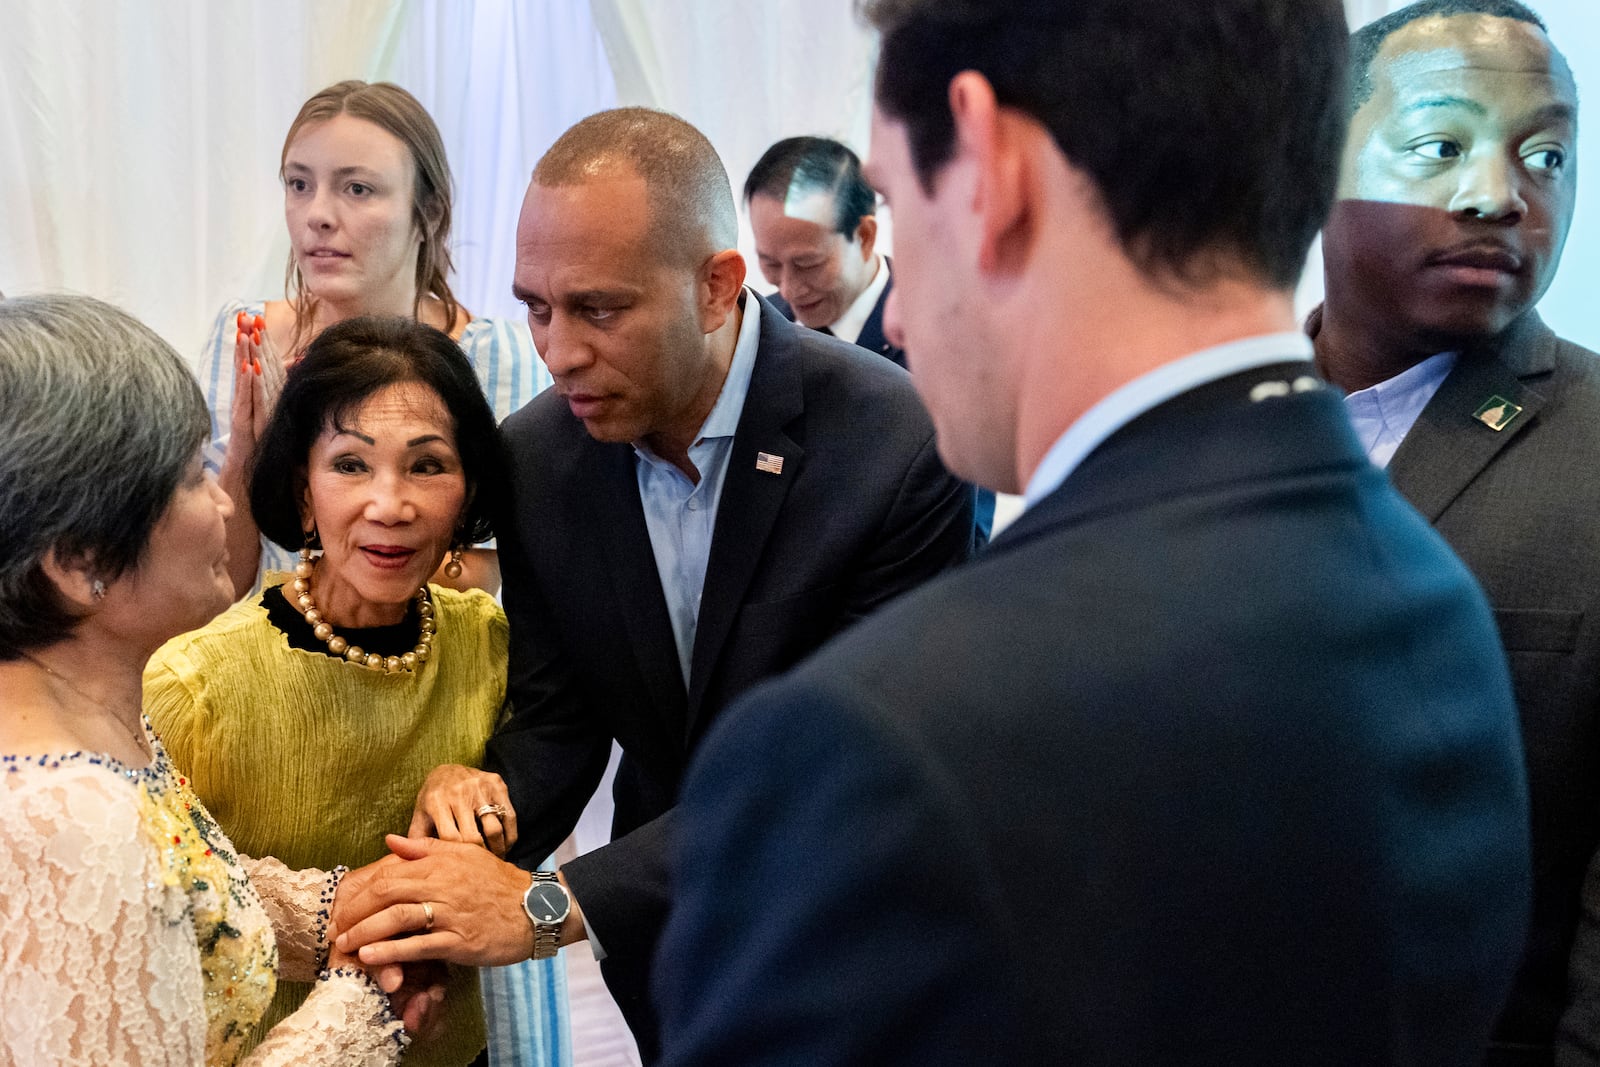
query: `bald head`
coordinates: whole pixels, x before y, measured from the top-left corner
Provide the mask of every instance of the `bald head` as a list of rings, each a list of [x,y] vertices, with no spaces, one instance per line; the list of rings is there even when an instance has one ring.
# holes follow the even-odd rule
[[[727,173],[713,146],[699,130],[676,116],[651,109],[631,107],[604,111],[587,117],[566,131],[539,161],[532,176],[535,184],[550,187],[582,185],[597,179],[611,180],[635,176],[643,179],[650,208],[649,244],[663,263],[694,267],[716,252],[738,245],[736,209]]]

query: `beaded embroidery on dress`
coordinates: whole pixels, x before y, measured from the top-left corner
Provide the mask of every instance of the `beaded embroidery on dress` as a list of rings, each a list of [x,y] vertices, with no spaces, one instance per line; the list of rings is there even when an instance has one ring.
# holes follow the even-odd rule
[[[186,942],[199,947],[198,974],[192,965],[177,969],[198,979],[205,1016],[203,1059],[208,1066],[234,1064],[244,1041],[270,1001],[276,985],[277,950],[266,912],[234,850],[145,724],[154,755],[150,766],[136,770],[102,754],[82,752],[53,756],[0,756],[0,819],[11,861],[0,858],[0,893],[9,901],[33,901],[14,915],[10,904],[0,905],[8,930],[33,931],[14,958],[10,938],[0,948],[0,983],[27,1003],[38,984],[22,980],[31,942],[42,958],[56,946],[65,954],[60,964],[85,955],[39,919],[55,897],[66,920],[86,923],[81,935],[93,941],[100,927],[119,922],[153,938],[163,958]],[[130,901],[106,901],[108,871],[100,864],[132,865],[133,884],[146,890]],[[97,1051],[118,1060],[135,1057],[140,1038],[175,1039],[178,1034],[161,1025],[148,1034],[132,1033],[133,1048],[78,1049],[87,1062],[102,1062]],[[135,959],[107,960],[116,975],[142,970],[137,987],[165,985],[153,971],[160,959],[143,969]],[[17,877],[16,861],[33,857],[34,877]],[[158,1002],[179,996],[181,990],[151,988]],[[47,1008],[30,1014],[41,1026],[55,1013]],[[41,1055],[48,1049],[56,1043],[41,1032]],[[96,906],[86,907],[74,897],[87,897]],[[112,886],[128,880],[109,875]],[[173,1061],[196,1062],[176,1053]]]
[[[0,1004],[0,1065],[132,1063],[227,1067],[239,1060],[240,1049],[273,996],[279,960],[273,926],[246,868],[258,869],[278,895],[272,915],[297,921],[287,933],[299,969],[316,973],[333,881],[322,871],[291,872],[274,861],[241,859],[145,723],[154,758],[147,768],[131,768],[103,754],[82,752],[44,756],[0,755]],[[407,1043],[380,990],[363,975],[337,973],[318,982],[316,994],[243,1061],[248,1064],[357,1063],[396,1064]]]
[[[139,782],[142,824],[161,853],[165,884],[182,894],[199,948],[207,1019],[206,1064],[232,1065],[238,1058],[244,1042],[265,1011],[275,992],[278,961],[274,933],[261,901],[236,853],[183,775],[176,774],[161,743],[145,725],[155,753],[150,775]]]

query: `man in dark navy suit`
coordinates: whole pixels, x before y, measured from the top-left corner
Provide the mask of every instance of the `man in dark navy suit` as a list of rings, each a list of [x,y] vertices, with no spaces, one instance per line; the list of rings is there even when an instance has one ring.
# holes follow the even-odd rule
[[[811,135],[783,139],[770,147],[751,170],[744,187],[744,197],[756,243],[758,264],[764,277],[779,290],[768,298],[786,317],[879,354],[905,368],[905,351],[889,340],[884,331],[884,311],[893,288],[892,261],[877,252],[876,194],[863,176],[860,160],[850,148],[835,140]],[[991,535],[995,505],[994,493],[978,488],[974,495],[975,544],[981,547]]]
[[[959,476],[1025,497],[1026,511],[972,563],[907,595],[726,711],[699,749],[678,804],[673,901],[652,977],[669,1064],[1476,1065],[1521,955],[1529,898],[1527,799],[1511,685],[1487,601],[1457,558],[1361,452],[1338,393],[1318,378],[1292,300],[1308,247],[1328,212],[1345,125],[1346,24],[1340,0],[1240,0],[1155,4],[1110,0],[878,0],[867,5],[883,34],[869,175],[894,214],[897,261],[885,330],[906,348],[947,464]]]
[[[679,117],[625,107],[587,117],[563,134],[536,166],[519,223],[515,292],[526,304],[533,338],[556,383],[502,426],[512,464],[511,495],[497,521],[509,629],[509,720],[487,744],[484,772],[451,765],[434,770],[418,799],[418,826],[468,842],[505,824],[513,866],[459,840],[400,845],[411,862],[389,870],[359,904],[341,900],[341,923],[382,911],[355,935],[357,943],[426,926],[433,934],[363,949],[368,963],[438,956],[457,963],[506,964],[588,940],[648,1063],[659,1045],[647,989],[650,962],[672,892],[667,866],[678,786],[702,738],[731,700],[934,575],[968,558],[972,524],[970,491],[940,466],[931,423],[903,368],[794,324],[745,287],[732,186],[709,140]],[[620,745],[612,841],[545,876],[529,873],[569,832],[601,779],[614,741]],[[494,812],[496,796],[509,796],[512,811]]]

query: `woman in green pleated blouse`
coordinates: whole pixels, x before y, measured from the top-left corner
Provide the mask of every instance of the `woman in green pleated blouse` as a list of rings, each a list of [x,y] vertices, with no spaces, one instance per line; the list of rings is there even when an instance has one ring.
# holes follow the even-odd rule
[[[448,336],[413,320],[351,319],[319,334],[292,370],[259,446],[249,501],[258,527],[276,543],[301,550],[295,578],[239,603],[208,626],[169,641],[152,659],[144,680],[147,713],[200,796],[240,849],[297,867],[365,866],[385,855],[384,834],[407,832],[417,792],[430,770],[442,763],[478,764],[506,700],[507,625],[490,595],[426,584],[441,562],[490,536],[487,507],[503,493],[504,467],[494,420],[469,363]],[[486,1045],[475,972],[452,969],[438,1027],[414,1041],[407,1064],[467,1065]],[[467,818],[503,851],[503,829],[493,805],[510,806],[503,789],[478,798]],[[307,988],[284,982],[264,1025],[295,1009]],[[562,1019],[540,1018],[529,1029],[549,1037],[555,1063]],[[539,980],[564,990],[554,959]]]

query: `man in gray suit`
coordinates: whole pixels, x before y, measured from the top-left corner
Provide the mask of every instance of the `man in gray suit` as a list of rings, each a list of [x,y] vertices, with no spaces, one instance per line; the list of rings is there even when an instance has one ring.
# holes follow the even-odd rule
[[[1323,238],[1328,301],[1310,322],[1320,370],[1348,392],[1347,405],[1368,454],[1465,559],[1492,599],[1521,714],[1531,794],[1535,906],[1524,961],[1489,1054],[1490,1064],[1550,1064],[1557,1044],[1565,1062],[1595,1062],[1600,1050],[1600,888],[1584,893],[1585,873],[1600,841],[1600,434],[1600,359],[1555,336],[1532,309],[1554,276],[1574,207],[1577,99],[1571,74],[1534,12],[1510,0],[1425,0],[1369,25],[1353,37],[1352,128],[1342,162],[1339,196]]]

